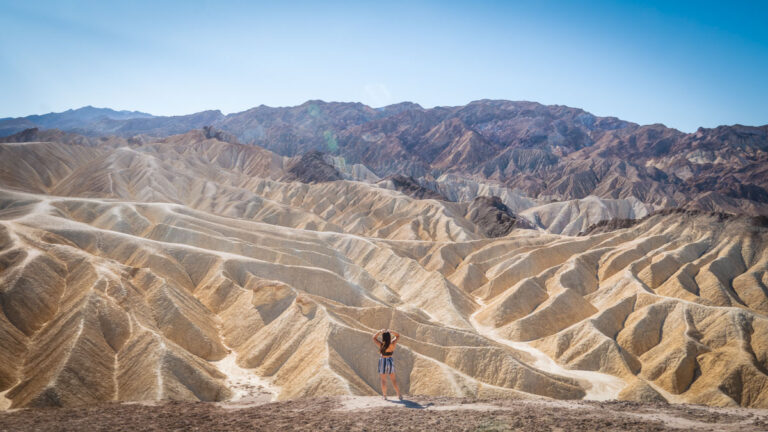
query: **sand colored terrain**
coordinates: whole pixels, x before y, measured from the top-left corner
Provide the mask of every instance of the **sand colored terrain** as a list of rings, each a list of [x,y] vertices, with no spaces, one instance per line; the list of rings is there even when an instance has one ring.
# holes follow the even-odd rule
[[[402,401],[385,401],[378,397],[354,396],[306,398],[271,403],[255,402],[244,404],[233,402],[213,402],[107,403],[78,407],[0,412],[0,430],[71,431],[116,431],[140,429],[146,431],[191,430],[222,431],[379,431],[418,431],[429,430],[452,431],[564,431],[577,432],[612,431],[662,432],[671,431],[697,431],[762,432],[768,427],[768,411],[742,408],[718,408],[689,405],[670,405],[658,403],[487,399],[419,396]]]
[[[545,232],[563,208],[542,214],[540,230],[514,229],[501,238],[490,238],[471,216],[470,203],[419,199],[369,183],[346,180],[306,183],[291,180],[289,169],[297,162],[256,147],[231,144],[191,133],[154,142],[92,146],[56,143],[0,143],[0,407],[68,406],[108,401],[188,400],[219,401],[241,398],[254,388],[279,400],[308,396],[377,395],[376,353],[369,335],[383,327],[396,328],[403,337],[395,356],[401,390],[413,395],[527,399],[613,399],[768,408],[768,231],[751,220],[701,213],[655,214],[628,228],[576,237]]]

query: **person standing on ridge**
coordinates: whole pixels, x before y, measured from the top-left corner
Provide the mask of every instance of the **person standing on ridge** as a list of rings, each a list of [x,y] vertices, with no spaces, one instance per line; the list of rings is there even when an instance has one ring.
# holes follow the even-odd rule
[[[382,329],[373,335],[373,340],[379,348],[380,356],[378,363],[378,372],[380,376],[382,393],[385,400],[387,400],[387,388],[386,377],[388,376],[397,394],[399,400],[403,399],[396,382],[394,361],[392,356],[400,336],[397,332],[391,331],[388,329]],[[382,335],[382,339],[380,342],[377,336]]]

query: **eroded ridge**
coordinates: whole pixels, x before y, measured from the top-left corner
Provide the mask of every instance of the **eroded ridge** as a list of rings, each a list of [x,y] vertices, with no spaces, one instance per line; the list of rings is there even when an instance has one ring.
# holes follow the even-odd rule
[[[0,191],[0,391],[10,407],[88,404],[96,401],[223,400],[239,397],[232,374],[253,374],[276,399],[326,395],[375,395],[378,386],[370,332],[395,326],[404,338],[395,358],[402,390],[410,394],[491,398],[622,399],[768,407],[768,314],[766,230],[746,219],[682,213],[653,215],[628,228],[576,237],[519,229],[499,238],[487,238],[467,215],[467,204],[417,199],[374,185],[345,180],[313,184],[282,180],[284,161],[263,150],[217,142],[190,145],[171,141],[128,148],[85,147],[39,143],[3,148],[21,158]],[[56,152],[56,160],[28,163],[48,151]]]

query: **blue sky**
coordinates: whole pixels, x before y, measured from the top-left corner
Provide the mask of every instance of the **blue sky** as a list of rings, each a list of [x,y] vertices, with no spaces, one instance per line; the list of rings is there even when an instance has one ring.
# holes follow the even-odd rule
[[[426,107],[463,104],[481,98],[525,100],[579,107],[598,115],[611,115],[639,123],[661,123],[687,131],[724,124],[768,124],[768,2],[653,1],[647,2],[488,1],[284,2],[222,1],[77,1],[45,2],[0,0],[0,117],[59,111],[87,105],[144,111],[159,115],[185,114],[208,109],[236,112],[262,104],[273,106],[296,105],[313,98],[329,101],[359,101],[374,106],[410,100]]]

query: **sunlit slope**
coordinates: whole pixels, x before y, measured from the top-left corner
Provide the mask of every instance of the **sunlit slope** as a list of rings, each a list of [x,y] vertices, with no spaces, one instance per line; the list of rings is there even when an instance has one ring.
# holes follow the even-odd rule
[[[3,291],[3,384],[15,406],[81,403],[96,400],[135,400],[161,398],[223,399],[228,395],[220,374],[209,363],[223,358],[230,349],[237,352],[240,364],[274,380],[282,398],[316,394],[372,394],[377,377],[370,367],[377,354],[369,345],[372,330],[396,325],[405,335],[397,362],[406,389],[420,393],[516,394],[520,391],[547,396],[577,398],[584,394],[577,383],[525,366],[524,356],[476,334],[466,318],[477,308],[474,299],[437,272],[426,270],[415,260],[395,254],[386,244],[351,235],[313,232],[225,218],[162,204],[106,203],[74,199],[51,199],[4,210],[2,227]]]
[[[481,238],[480,230],[463,218],[467,206],[432,200],[416,200],[396,192],[359,182],[345,181],[311,184],[276,180],[288,176],[283,169],[284,159],[272,153],[256,147],[231,144],[213,140],[202,140],[193,133],[172,137],[165,142],[130,147],[106,148],[93,148],[52,143],[31,143],[0,145],[0,164],[3,184],[14,189],[61,196],[116,198],[134,201],[172,202],[221,215],[291,227],[325,231],[341,231],[370,236],[405,239],[463,240]]]
[[[492,240],[466,216],[469,204],[417,199],[370,184],[348,181],[308,184],[286,180],[285,159],[261,149],[183,136],[143,145],[87,147],[50,143],[0,144],[0,406],[72,405],[97,401],[173,399],[223,400],[233,396],[224,372],[214,364],[234,352],[239,365],[272,382],[281,399],[310,395],[377,393],[376,354],[369,334],[383,327],[397,328],[404,337],[395,357],[402,390],[412,394],[651,400],[768,407],[768,272],[767,230],[749,219],[672,212],[648,217],[630,228],[576,237],[519,229]]]

